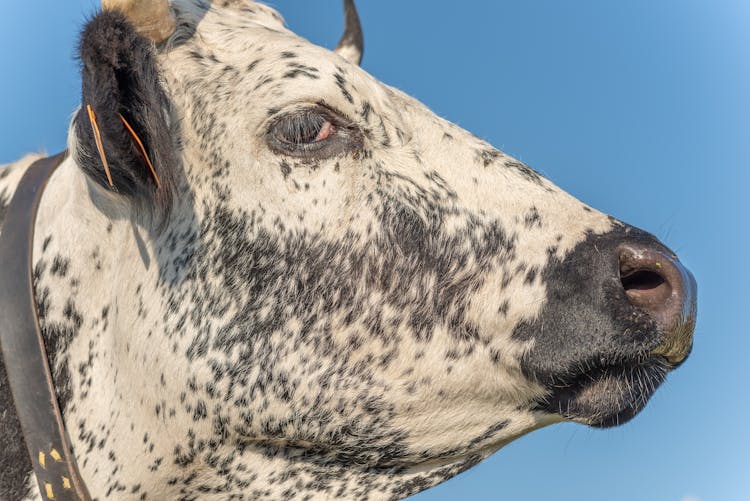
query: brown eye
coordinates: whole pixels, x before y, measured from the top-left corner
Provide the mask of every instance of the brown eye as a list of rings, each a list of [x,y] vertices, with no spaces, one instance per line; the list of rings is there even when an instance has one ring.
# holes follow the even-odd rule
[[[266,140],[271,149],[278,153],[292,156],[310,158],[328,158],[361,148],[362,144],[361,132],[338,113],[325,106],[319,105],[304,109],[299,109],[279,116],[271,124],[266,135]]]

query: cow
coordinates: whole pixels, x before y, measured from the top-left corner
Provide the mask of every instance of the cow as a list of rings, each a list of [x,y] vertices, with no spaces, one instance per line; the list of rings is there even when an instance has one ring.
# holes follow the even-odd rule
[[[87,22],[80,37],[81,101],[69,128],[68,155],[47,184],[37,216],[33,246],[34,295],[59,403],[82,478],[94,499],[188,500],[263,499],[399,499],[428,488],[472,467],[511,441],[535,429],[567,420],[605,429],[633,419],[671,370],[683,363],[691,350],[696,308],[696,282],[674,253],[651,235],[583,204],[525,165],[431,112],[422,104],[361,70],[362,36],[353,2],[346,0],[347,30],[335,52],[318,47],[290,32],[275,9],[249,0],[105,0],[104,9]],[[36,485],[3,368],[0,363],[0,498],[47,499]],[[37,157],[32,155],[0,170],[0,222],[22,174]]]

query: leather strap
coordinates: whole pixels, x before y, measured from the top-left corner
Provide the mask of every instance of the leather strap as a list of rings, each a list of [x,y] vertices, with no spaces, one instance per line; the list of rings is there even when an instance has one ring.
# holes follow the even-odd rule
[[[42,498],[58,501],[90,501],[90,497],[78,471],[58,403],[38,319],[32,279],[32,253],[36,214],[43,191],[53,172],[65,159],[67,151],[54,156],[39,160],[30,166],[23,176],[8,207],[0,236],[0,345],[16,409]]]

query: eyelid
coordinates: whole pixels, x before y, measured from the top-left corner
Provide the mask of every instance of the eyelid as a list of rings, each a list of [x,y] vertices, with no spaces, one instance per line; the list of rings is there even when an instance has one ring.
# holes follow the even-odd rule
[[[282,108],[272,108],[269,112],[266,129],[269,130],[280,118],[297,113],[316,112],[326,117],[336,126],[349,128],[356,127],[356,121],[346,114],[329,105],[324,101],[301,101]]]

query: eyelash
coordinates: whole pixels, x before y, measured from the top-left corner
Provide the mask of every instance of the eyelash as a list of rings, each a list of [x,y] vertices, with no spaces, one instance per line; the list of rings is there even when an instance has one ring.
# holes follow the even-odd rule
[[[277,125],[274,131],[275,136],[280,141],[292,145],[308,145],[329,139],[335,135],[336,131],[335,125],[323,115],[306,113],[287,116],[285,120],[281,120]]]

